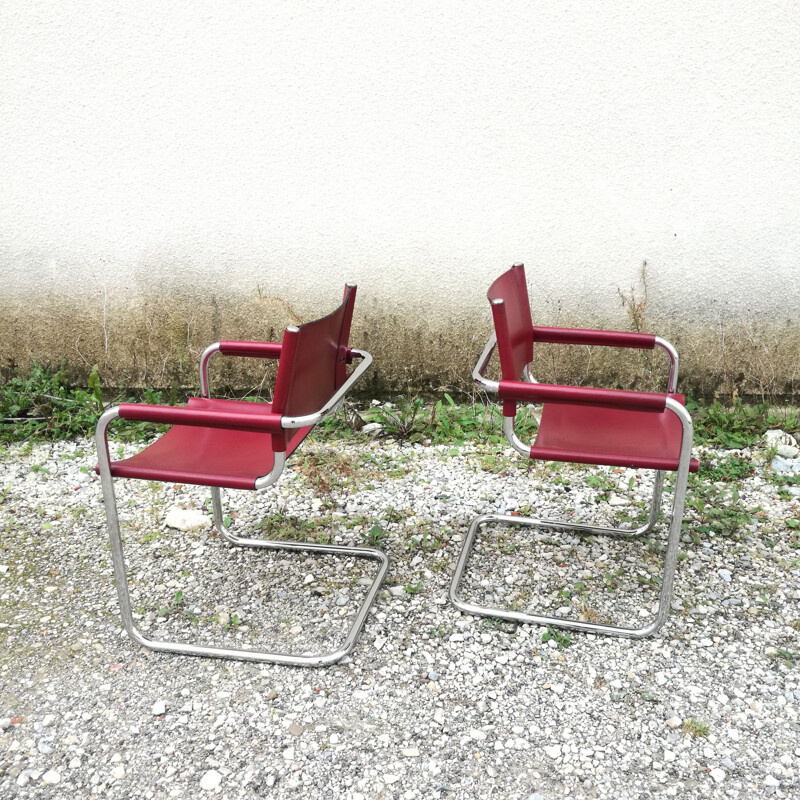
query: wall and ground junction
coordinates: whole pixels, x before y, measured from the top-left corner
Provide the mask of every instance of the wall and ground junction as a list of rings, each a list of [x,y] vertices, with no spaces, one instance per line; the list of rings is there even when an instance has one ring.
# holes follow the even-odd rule
[[[277,337],[285,324],[330,310],[347,279],[360,284],[352,342],[376,354],[371,390],[467,387],[469,370],[489,331],[488,284],[508,264],[526,262],[536,322],[645,328],[676,339],[684,358],[684,384],[696,392],[781,397],[797,394],[800,383],[800,83],[800,16],[794,2],[589,2],[433,3],[341,2],[69,4],[41,0],[0,9],[0,368],[66,360],[79,376],[97,362],[105,383],[160,385],[191,382],[197,353],[217,338]],[[620,367],[594,352],[562,356],[557,346],[541,353],[541,375],[633,386],[653,365],[623,353]]]

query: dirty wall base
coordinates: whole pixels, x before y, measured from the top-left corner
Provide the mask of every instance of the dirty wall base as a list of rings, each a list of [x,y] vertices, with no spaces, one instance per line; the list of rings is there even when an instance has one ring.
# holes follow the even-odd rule
[[[197,358],[206,345],[220,339],[280,340],[284,326],[315,318],[326,309],[297,308],[281,298],[260,295],[238,296],[211,292],[201,297],[162,289],[134,297],[75,297],[54,293],[26,293],[0,300],[0,379],[5,380],[15,368],[25,373],[34,362],[57,367],[65,360],[75,382],[83,382],[95,363],[106,387],[197,387]],[[681,390],[703,397],[739,397],[769,401],[794,401],[800,396],[800,323],[720,318],[708,327],[659,318],[658,309],[651,302],[645,328],[674,342],[681,356]],[[375,363],[362,389],[373,396],[404,393],[470,392],[470,373],[490,331],[489,316],[467,315],[421,321],[403,310],[383,308],[377,301],[359,303],[350,341],[374,354]],[[658,354],[614,349],[536,345],[533,371],[540,381],[640,389],[662,389],[666,366]],[[247,359],[219,359],[212,370],[212,379],[222,391],[268,391],[275,365]],[[577,327],[628,328],[619,318],[569,319],[560,313],[557,319],[536,319],[536,323]]]

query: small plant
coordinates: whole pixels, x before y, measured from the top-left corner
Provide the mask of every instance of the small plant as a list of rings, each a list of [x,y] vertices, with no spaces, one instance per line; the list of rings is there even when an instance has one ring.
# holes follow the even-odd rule
[[[408,594],[413,595],[417,594],[421,591],[423,583],[422,583],[421,579],[415,583],[410,582],[406,583],[404,587],[404,591]]]
[[[379,524],[375,523],[366,534],[363,535],[364,541],[367,546],[376,548],[380,546],[388,534]]]
[[[413,534],[406,543],[406,547],[410,549],[416,549],[425,553],[434,552],[445,547],[446,542],[443,536],[423,530],[420,534]]]
[[[542,643],[546,643],[551,640],[555,641],[559,650],[569,647],[571,643],[570,632],[548,626],[546,631],[541,638]]]
[[[716,481],[727,482],[738,482],[753,475],[756,472],[753,464],[750,460],[733,457],[722,460],[713,466],[708,466],[701,464],[699,472],[699,479],[703,481],[716,482]]]
[[[683,721],[682,728],[682,732],[686,735],[691,735],[697,737],[707,737],[710,729],[708,724],[699,720],[692,718],[688,718]]]
[[[415,397],[411,399],[399,397],[394,404],[388,403],[368,410],[364,415],[365,422],[377,422],[383,426],[380,436],[393,438],[400,442],[418,442],[425,438],[424,424],[420,413],[424,405],[424,400],[420,397]]]
[[[614,571],[606,573],[603,578],[606,591],[612,592],[619,588],[621,584],[620,578],[624,573],[622,569],[618,569]]]
[[[775,652],[774,657],[781,660],[788,669],[793,669],[796,656],[788,650],[784,648],[778,647]]]
[[[630,320],[631,329],[637,332],[647,332],[646,317],[646,312],[648,301],[647,272],[647,262],[643,261],[639,274],[640,292],[638,295],[635,288],[631,287],[630,292],[626,294],[622,290],[618,289],[618,293],[621,303],[627,314]]]
[[[332,536],[328,528],[329,518],[308,520],[294,516],[283,516],[279,514],[265,516],[259,524],[258,528],[265,538],[275,541],[310,541],[328,545],[332,540]],[[226,517],[222,524],[227,528],[231,523],[230,518]]]
[[[355,488],[354,480],[358,472],[357,466],[354,459],[336,450],[320,450],[307,452],[297,463],[296,468],[315,489],[317,493],[324,496],[346,488]]]

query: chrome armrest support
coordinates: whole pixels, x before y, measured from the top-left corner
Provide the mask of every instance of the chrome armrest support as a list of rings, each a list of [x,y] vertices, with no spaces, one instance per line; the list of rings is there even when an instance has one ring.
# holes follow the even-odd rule
[[[95,439],[101,483],[104,491],[110,486],[111,477],[110,466],[110,456],[108,447],[107,432],[110,425],[113,421],[119,417],[119,406],[114,406],[106,410],[100,417],[96,426]]]
[[[668,393],[676,393],[677,387],[679,364],[679,358],[676,348],[669,342],[661,337],[655,336],[655,344],[665,350],[669,356],[670,360],[670,370],[668,380]]]
[[[361,362],[353,371],[347,380],[331,398],[318,411],[311,414],[296,417],[282,416],[282,426],[288,429],[301,428],[316,424],[333,413],[339,408],[347,393],[369,367],[373,361],[373,357],[365,351],[351,349],[351,353],[354,358],[362,358]]]
[[[202,397],[208,398],[210,390],[208,375],[208,364],[210,359],[215,353],[219,352],[220,346],[220,342],[216,342],[208,346],[201,355],[199,364],[200,372],[200,391]]]
[[[499,389],[499,382],[488,379],[484,377],[484,373],[487,367],[496,346],[496,334],[492,333],[488,340],[486,345],[477,362],[472,374],[473,380],[476,386],[488,392],[498,393]]]

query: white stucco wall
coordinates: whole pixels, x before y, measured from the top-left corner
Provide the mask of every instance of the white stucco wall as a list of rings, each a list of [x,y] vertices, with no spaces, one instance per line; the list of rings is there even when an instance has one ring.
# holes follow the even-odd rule
[[[800,301],[800,11],[794,1],[536,2],[222,2],[66,3],[52,1],[3,4],[0,12],[0,271],[6,292],[95,283],[139,292],[164,275],[192,284],[255,290],[256,284],[302,304],[314,301],[317,286],[358,280],[362,297],[396,308],[481,310],[488,281],[505,265],[524,260],[538,295],[605,315],[616,311],[618,289],[635,283],[642,260],[648,261],[652,304],[714,320],[721,313],[797,319]]]

